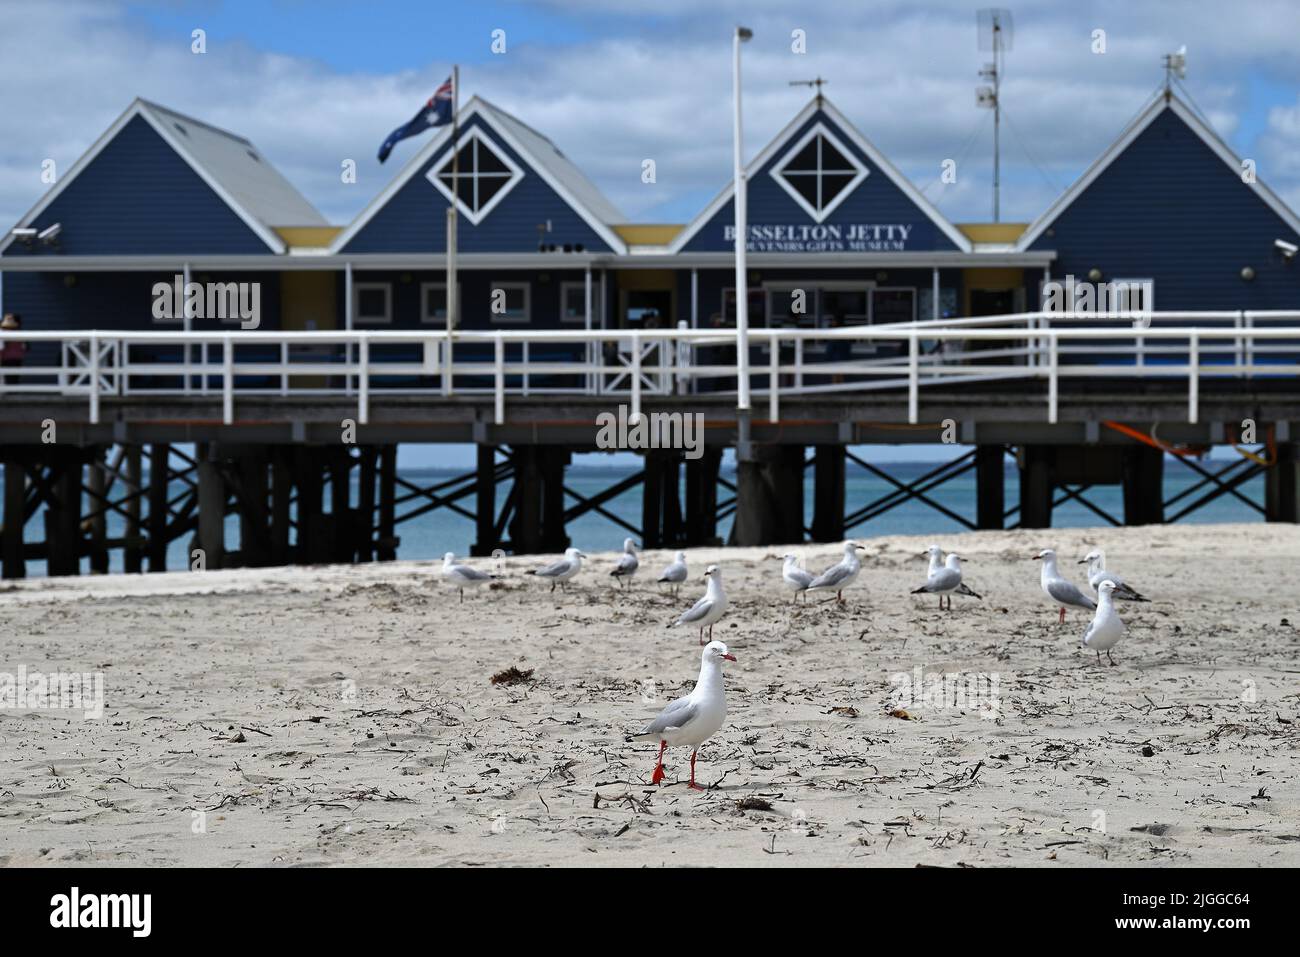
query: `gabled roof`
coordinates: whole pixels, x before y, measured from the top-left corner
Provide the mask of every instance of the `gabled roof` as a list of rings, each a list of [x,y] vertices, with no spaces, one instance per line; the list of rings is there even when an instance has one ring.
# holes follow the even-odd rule
[[[177,153],[238,217],[276,254],[285,252],[286,246],[273,229],[278,226],[328,226],[324,217],[283,177],[248,139],[138,97],[16,225],[29,226],[132,120],[139,116]],[[12,233],[0,241],[0,253],[13,241]]]
[[[617,253],[625,252],[625,245],[613,228],[613,224],[625,221],[623,215],[599,190],[550,140],[515,117],[475,95],[461,109],[459,115],[462,137],[466,135],[464,127],[473,116],[480,115],[508,147],[525,159],[531,169],[553,190]],[[330,252],[339,253],[383,207],[436,155],[450,143],[453,128],[449,125],[440,128],[402,168],[394,178],[335,239]]]
[[[745,167],[746,180],[750,180],[781,150],[786,148],[792,136],[820,110],[881,172],[893,184],[962,252],[971,252],[972,243],[871,143],[858,130],[823,94],[811,100]],[[731,200],[734,184],[729,182],[714,199],[680,232],[669,247],[669,252],[678,252]]]
[[[1241,160],[1220,137],[1171,91],[1161,90],[1120,135],[1051,206],[1024,231],[1017,243],[1016,249],[1025,250],[1085,192],[1165,110],[1169,110],[1197,135],[1239,178],[1242,171]],[[1300,218],[1264,183],[1257,179],[1250,186],[1257,196],[1296,232],[1300,235]]]

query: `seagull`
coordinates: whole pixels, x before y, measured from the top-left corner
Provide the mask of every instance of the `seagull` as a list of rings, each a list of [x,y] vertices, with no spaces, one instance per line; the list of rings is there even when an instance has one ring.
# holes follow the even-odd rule
[[[785,584],[795,593],[793,600],[797,601],[801,592],[806,600],[806,592],[815,576],[798,565],[798,556],[793,553],[788,553],[783,556],[782,578]]]
[[[723,616],[728,606],[728,600],[723,590],[721,572],[717,565],[709,565],[704,576],[708,581],[706,595],[700,599],[673,624],[680,625],[690,624],[699,628],[701,646],[705,644],[704,630],[708,628],[710,640],[712,626]]]
[[[853,542],[845,542],[844,547],[844,557],[837,563],[816,577],[808,586],[808,591],[826,589],[835,590],[837,594],[836,601],[843,602],[842,592],[857,578],[861,568],[861,564],[856,552],[865,548],[861,545]]]
[[[952,609],[952,596],[954,592],[978,599],[983,598],[974,592],[962,582],[961,557],[954,553],[947,556],[945,564],[932,571],[925,585],[913,590],[912,594],[925,593],[938,594],[941,611],[944,606],[944,596],[948,598],[948,610]]]
[[[1040,584],[1043,591],[1048,597],[1061,606],[1060,611],[1059,624],[1064,624],[1066,609],[1070,607],[1092,610],[1097,607],[1096,603],[1081,592],[1074,584],[1063,578],[1058,570],[1056,552],[1051,549],[1044,549],[1032,559],[1042,561]]]
[[[458,587],[460,595],[460,602],[463,603],[464,591],[466,587],[476,587],[484,584],[492,580],[493,576],[465,564],[456,562],[453,551],[444,554],[444,561],[441,573],[442,578]]]
[[[1111,656],[1110,650],[1125,632],[1125,627],[1114,607],[1113,594],[1117,592],[1117,586],[1109,580],[1102,580],[1097,587],[1099,601],[1095,614],[1082,639],[1082,646],[1095,651],[1100,666],[1100,651],[1105,651],[1112,666],[1117,664]]]
[[[943,566],[943,553],[941,548],[936,545],[931,545],[922,555],[928,556],[929,562],[927,576],[931,579]]]
[[[671,584],[674,596],[676,595],[679,587],[688,578],[688,570],[686,560],[686,555],[684,551],[677,551],[673,562],[666,567],[658,578],[658,582]]]
[[[1078,564],[1088,564],[1088,578],[1090,586],[1096,593],[1101,581],[1110,581],[1115,585],[1114,598],[1141,602],[1151,601],[1126,584],[1118,574],[1105,570],[1105,552],[1099,549],[1089,552]]]
[[[575,577],[582,567],[582,560],[587,557],[576,548],[570,547],[565,550],[565,557],[553,563],[528,573],[551,581],[551,591],[553,592],[557,584],[564,586],[566,582]]]
[[[640,732],[627,737],[628,741],[658,741],[660,745],[657,763],[650,783],[657,784],[664,780],[663,756],[667,746],[692,745],[690,789],[706,790],[695,782],[695,764],[699,745],[721,729],[726,715],[726,705],[722,669],[722,661],[737,661],[722,641],[710,641],[702,650],[699,677],[691,693],[672,702]]]
[[[620,558],[615,569],[609,573],[615,577],[621,586],[624,579],[628,579],[629,583],[638,570],[639,562],[636,552],[636,544],[632,538],[626,538],[623,545],[624,553]]]

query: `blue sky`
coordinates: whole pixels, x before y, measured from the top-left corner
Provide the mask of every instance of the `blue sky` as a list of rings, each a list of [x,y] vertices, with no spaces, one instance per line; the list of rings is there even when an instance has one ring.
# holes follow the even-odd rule
[[[751,156],[795,114],[810,94],[788,81],[822,75],[834,103],[954,221],[989,218],[991,127],[974,94],[984,56],[977,48],[973,4],[941,0],[881,0],[875,3],[661,0],[430,3],[411,0],[121,3],[114,0],[0,0],[0,60],[7,68],[0,122],[0,218],[13,223],[40,196],[39,163],[51,157],[65,170],[137,94],[248,135],[332,222],[346,223],[388,180],[415,144],[403,144],[393,162],[379,167],[373,154],[387,132],[407,119],[458,61],[465,95],[480,93],[545,133],[635,222],[689,221],[725,183],[730,169],[730,30],[741,19],[756,32],[745,52],[746,152]],[[1161,82],[1161,54],[1188,45],[1187,91],[1233,148],[1256,161],[1261,178],[1294,206],[1300,206],[1300,59],[1294,51],[1300,8],[1293,0],[1257,0],[1241,15],[1205,0],[1101,0],[1087,4],[1026,0],[1015,5],[1015,43],[1006,60],[1003,219],[1030,221],[1108,145]],[[357,159],[360,181],[346,189],[336,176],[341,158]],[[944,159],[959,160],[957,184],[935,182]],[[189,34],[199,27],[207,32],[208,53],[191,55]],[[644,158],[656,159],[659,181],[647,186],[638,175]],[[507,53],[491,53],[492,30],[506,31]],[[790,49],[793,29],[806,32],[807,53]],[[1106,53],[1092,53],[1091,36],[1106,30]]]

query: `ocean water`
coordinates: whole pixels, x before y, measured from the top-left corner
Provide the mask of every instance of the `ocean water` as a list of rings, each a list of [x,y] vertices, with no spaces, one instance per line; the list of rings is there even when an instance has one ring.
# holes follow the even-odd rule
[[[398,525],[399,559],[434,559],[449,551],[466,556],[474,536],[473,522],[447,509],[438,509]],[[914,499],[848,531],[855,538],[901,534],[937,536],[965,530],[958,522],[923,503]],[[599,514],[589,513],[567,525],[574,546],[592,551],[621,549],[622,540],[631,533]],[[566,471],[566,486],[588,498],[636,471],[635,467],[589,465],[578,461]],[[975,474],[972,470],[926,493],[936,501],[973,521],[975,516]],[[846,508],[850,512],[889,493],[894,488],[888,482],[850,463],[846,477]],[[1183,518],[1182,522],[1209,523],[1263,521],[1260,513],[1227,494]],[[1080,503],[1071,499],[1053,509],[1053,527],[1101,527],[1108,523]],[[1165,500],[1200,481],[1200,476],[1170,457],[1165,464]],[[636,527],[641,517],[640,487],[636,487],[604,505],[606,509]],[[1100,508],[1122,521],[1123,510],[1120,486],[1095,486],[1083,495]],[[402,478],[424,487],[466,472],[465,468],[400,468]],[[881,467],[905,485],[935,468],[936,462],[894,462]],[[169,547],[168,570],[188,568],[188,540],[178,540]],[[1237,488],[1245,497],[1263,505],[1263,476],[1259,476]],[[1018,474],[1013,466],[1006,469],[1006,506],[1018,503]],[[804,491],[805,524],[810,523],[813,512],[813,477],[810,469]],[[238,519],[230,515],[225,523],[227,548],[237,548],[239,538]],[[43,516],[39,511],[28,523],[28,540],[41,536]],[[108,537],[122,535],[123,521],[116,513],[109,513]],[[44,576],[44,561],[28,561],[28,577]],[[1176,504],[1169,514],[1189,504],[1210,488],[1206,486]],[[110,571],[122,572],[121,551],[110,552]],[[719,534],[725,542],[733,519],[719,522]],[[722,475],[734,484],[736,474],[724,463]],[[398,517],[420,503],[412,502],[398,507]],[[504,484],[499,490],[498,508],[506,493]],[[82,559],[82,573],[89,573],[88,560]],[[184,489],[179,483],[172,490],[173,498]],[[730,498],[730,492],[721,488],[719,499]]]

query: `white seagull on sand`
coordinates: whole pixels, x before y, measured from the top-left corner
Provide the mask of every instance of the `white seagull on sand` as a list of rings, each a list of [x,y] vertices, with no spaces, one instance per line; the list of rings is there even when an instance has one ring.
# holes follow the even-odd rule
[[[1040,585],[1044,593],[1060,606],[1059,624],[1064,624],[1066,609],[1070,607],[1093,611],[1097,606],[1093,600],[1081,592],[1079,588],[1062,576],[1058,570],[1056,552],[1051,549],[1045,549],[1032,558],[1042,561],[1040,577]]]
[[[445,553],[441,576],[444,580],[458,587],[460,595],[460,602],[463,602],[464,591],[466,587],[477,587],[491,581],[493,576],[465,564],[456,562],[454,552]]]
[[[688,570],[685,551],[677,551],[673,562],[666,566],[657,581],[661,583],[668,583],[671,587],[674,597],[677,593],[680,585],[686,581],[688,576]]]
[[[551,581],[551,591],[553,592],[557,584],[563,586],[577,575],[582,566],[582,560],[587,557],[577,548],[570,547],[566,549],[564,558],[538,569],[533,570],[528,573]]]
[[[845,542],[844,547],[844,557],[837,563],[816,577],[808,586],[808,590],[834,590],[837,596],[836,601],[843,602],[842,592],[857,578],[861,568],[861,563],[857,555],[857,550],[863,550],[865,546],[852,542]]]
[[[728,606],[728,601],[723,589],[720,569],[715,565],[709,565],[704,576],[708,582],[705,596],[700,599],[673,624],[678,625],[690,625],[699,628],[701,646],[705,644],[705,630],[708,629],[710,640],[712,626],[721,619]]]
[[[1110,650],[1125,632],[1125,626],[1114,607],[1113,594],[1117,592],[1116,586],[1111,581],[1102,581],[1098,586],[1099,603],[1094,616],[1082,639],[1082,646],[1095,651],[1097,655],[1097,663],[1100,664],[1100,653],[1104,650],[1112,666],[1116,664],[1111,656]]]
[[[624,553],[620,558],[615,569],[609,573],[614,576],[621,586],[625,578],[629,583],[639,568],[639,561],[636,551],[636,542],[631,538],[625,538],[624,543]]]
[[[701,651],[701,667],[697,682],[691,693],[672,702],[639,733],[627,737],[628,741],[658,741],[660,745],[657,763],[650,783],[657,784],[664,779],[663,756],[667,746],[692,746],[690,789],[706,790],[695,782],[695,764],[699,746],[722,727],[727,712],[722,671],[722,661],[737,661],[722,641],[710,641]]]
[[[782,578],[784,582],[794,593],[794,601],[798,600],[800,594],[803,594],[806,602],[806,592],[816,576],[800,567],[798,556],[794,553],[788,553],[783,556]]]
[[[1141,602],[1150,601],[1125,583],[1124,579],[1117,574],[1105,570],[1105,556],[1103,550],[1098,549],[1090,552],[1078,564],[1088,564],[1088,578],[1091,588],[1099,594],[1099,586],[1102,581],[1110,581],[1115,585],[1113,598]]]
[[[948,610],[952,609],[952,596],[954,592],[978,599],[983,598],[963,583],[962,578],[961,557],[951,552],[947,557],[944,565],[931,572],[926,584],[914,590],[912,594],[927,593],[938,594],[941,611],[944,606],[944,597],[947,596]]]

